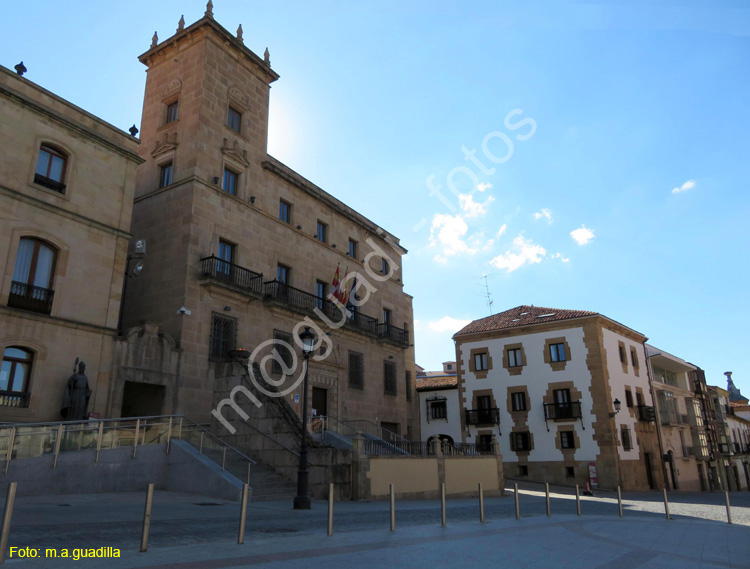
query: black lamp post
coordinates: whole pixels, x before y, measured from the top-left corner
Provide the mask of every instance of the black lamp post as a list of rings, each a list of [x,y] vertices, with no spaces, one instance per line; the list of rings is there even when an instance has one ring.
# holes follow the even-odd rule
[[[615,399],[613,403],[614,403],[614,407],[615,411],[609,413],[609,417],[612,418],[621,410],[621,403],[619,399]]]
[[[309,476],[308,463],[307,426],[308,374],[309,362],[309,355],[313,350],[315,342],[315,335],[311,332],[309,327],[305,327],[305,329],[298,335],[302,343],[302,351],[305,361],[305,372],[303,384],[302,431],[300,449],[297,488],[297,495],[294,499],[294,509],[311,509],[311,500],[308,494],[308,480]]]

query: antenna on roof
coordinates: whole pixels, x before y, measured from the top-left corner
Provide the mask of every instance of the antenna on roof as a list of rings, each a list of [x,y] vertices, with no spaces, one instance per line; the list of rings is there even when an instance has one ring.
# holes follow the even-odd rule
[[[492,274],[488,274],[482,276],[485,282],[485,287],[486,293],[485,293],[488,309],[489,307],[490,315],[491,317],[493,314],[493,306],[494,302],[491,298],[491,294],[489,290],[487,279],[488,276],[492,276]]]

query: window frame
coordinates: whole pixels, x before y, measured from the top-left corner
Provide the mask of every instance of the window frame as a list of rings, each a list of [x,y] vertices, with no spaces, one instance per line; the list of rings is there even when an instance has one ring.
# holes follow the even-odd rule
[[[67,187],[65,181],[68,168],[69,154],[58,147],[48,143],[40,143],[37,155],[37,160],[34,171],[34,183],[57,192],[64,194]],[[51,176],[53,164],[55,157],[63,162],[60,168],[59,179]],[[47,156],[44,174],[39,172],[40,162],[43,157],[44,152]]]
[[[550,344],[549,347],[550,356],[550,360],[552,363],[565,362],[567,361],[567,355],[565,349],[565,345],[562,341],[558,343]],[[559,356],[562,355],[562,357]]]
[[[228,359],[228,352],[237,348],[237,327],[238,319],[227,315],[216,312],[212,312],[211,325],[211,333],[209,341],[209,361],[222,362]],[[217,334],[217,330],[220,326],[224,328],[221,334]],[[223,334],[224,330],[229,330],[225,338]]]
[[[291,224],[291,212],[292,204],[280,198],[279,203],[279,220],[287,224]]]
[[[513,431],[510,435],[510,442],[511,450],[515,452],[527,452],[533,450],[532,448],[530,432],[528,431]],[[519,446],[519,440],[523,442]]]
[[[347,255],[354,259],[357,259],[358,245],[358,241],[349,238]]]
[[[349,350],[348,387],[363,390],[364,388],[364,353]],[[353,366],[353,361],[357,363]]]
[[[474,362],[474,371],[488,371],[489,367],[488,358],[488,351],[473,354]]]
[[[526,398],[526,393],[523,391],[516,391],[511,393],[511,412],[523,412],[528,411]]]
[[[317,220],[317,222],[315,238],[322,243],[328,243],[328,225],[320,220]]]
[[[173,176],[173,160],[170,160],[159,165],[159,176],[158,187],[159,189],[167,187],[172,184]]]
[[[316,280],[316,285],[315,296],[316,298],[315,303],[317,308],[323,311],[324,304],[327,297],[328,284],[324,281],[320,280]]]
[[[627,388],[625,391],[626,407],[629,408],[633,408],[634,406],[632,393],[631,389]]]
[[[507,348],[508,362],[508,368],[516,368],[523,367],[523,354],[521,348]]]
[[[384,360],[383,374],[384,384],[384,394],[394,396],[398,395],[397,382],[397,372],[396,363],[388,360]]]
[[[179,119],[179,100],[175,100],[166,104],[165,125],[173,123]]]
[[[230,103],[227,107],[227,115],[226,126],[236,133],[241,135],[242,129],[242,119],[243,113]]]
[[[559,430],[560,440],[560,448],[564,450],[571,450],[576,448],[574,430]]]
[[[442,399],[438,400],[434,400],[430,401],[430,420],[439,419],[443,419],[447,420],[447,399]]]
[[[225,165],[224,169],[222,181],[222,191],[234,196],[237,196],[238,188],[239,186],[240,174],[231,168]]]
[[[30,403],[32,374],[36,353],[31,349],[21,346],[12,345],[4,348],[3,353],[2,364],[0,364],[0,370],[6,371],[8,384],[6,389],[0,389],[0,407],[23,408],[28,408]],[[25,368],[22,387],[20,390],[14,389],[17,370],[20,365],[23,370]],[[10,350],[17,350],[29,356],[28,358],[22,358],[10,356],[6,353]],[[20,405],[4,404],[6,402],[10,402],[16,397],[21,399]]]

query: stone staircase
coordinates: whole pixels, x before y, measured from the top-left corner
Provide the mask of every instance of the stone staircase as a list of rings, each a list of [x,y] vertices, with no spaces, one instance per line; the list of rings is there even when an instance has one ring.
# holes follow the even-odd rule
[[[273,469],[261,463],[256,463],[252,468],[250,477],[252,490],[251,502],[263,502],[281,500],[288,500],[291,502],[297,493],[296,484],[289,481],[280,475]]]

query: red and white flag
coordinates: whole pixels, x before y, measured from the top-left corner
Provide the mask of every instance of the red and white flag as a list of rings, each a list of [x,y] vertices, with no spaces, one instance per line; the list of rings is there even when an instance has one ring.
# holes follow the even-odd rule
[[[337,263],[337,267],[332,283],[332,293],[333,297],[340,301],[341,301],[341,293],[342,295],[340,284],[339,267]]]

